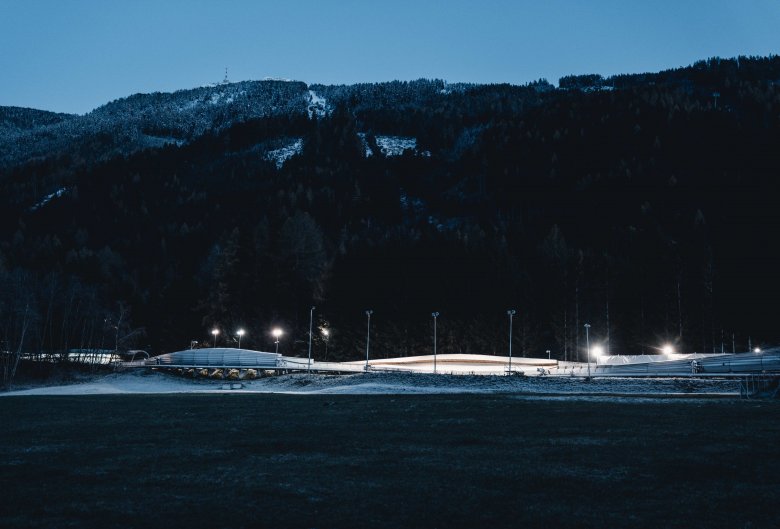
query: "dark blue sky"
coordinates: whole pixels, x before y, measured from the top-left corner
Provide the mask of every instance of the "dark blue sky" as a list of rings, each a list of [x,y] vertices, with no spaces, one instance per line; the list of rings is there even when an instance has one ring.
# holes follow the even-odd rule
[[[297,0],[260,1],[142,0],[115,2],[108,0],[0,0],[0,105],[25,106],[57,111],[83,113],[109,101],[138,92],[169,91],[221,81],[226,66],[232,81],[280,77],[323,83],[441,78],[448,81],[523,83],[543,77],[555,83],[560,76],[572,73],[615,73],[653,71],[683,65],[711,56],[766,55],[780,52],[780,3],[776,0],[709,0],[527,0],[438,1],[412,0],[361,1]]]

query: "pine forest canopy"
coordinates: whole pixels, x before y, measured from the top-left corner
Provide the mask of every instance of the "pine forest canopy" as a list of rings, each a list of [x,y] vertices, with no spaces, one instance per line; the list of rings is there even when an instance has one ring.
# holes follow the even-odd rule
[[[431,353],[432,311],[438,311],[438,352],[506,354],[508,308],[515,308],[514,354],[573,358],[584,346],[583,323],[591,323],[591,338],[622,354],[647,353],[668,340],[683,352],[729,351],[746,349],[749,342],[777,343],[780,207],[780,57],[708,59],[681,69],[637,75],[564,77],[557,88],[544,80],[526,85],[453,85],[437,80],[332,86],[276,81],[242,82],[162,94],[133,95],[79,116],[0,106],[0,349],[35,353],[82,348],[147,348],[156,354],[185,348],[192,339],[209,341],[212,325],[223,329],[223,342],[240,326],[247,330],[241,346],[271,351],[271,326],[285,329],[279,352],[305,355],[310,306],[316,305],[315,325],[330,328],[329,359],[358,359],[365,347],[365,309],[373,309],[371,347],[377,357]],[[318,332],[314,351],[325,351]]]

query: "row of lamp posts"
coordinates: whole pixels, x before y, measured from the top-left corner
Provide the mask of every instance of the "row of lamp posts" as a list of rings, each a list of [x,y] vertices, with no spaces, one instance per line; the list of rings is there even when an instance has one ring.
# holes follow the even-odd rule
[[[242,337],[247,333],[242,327],[236,331],[236,336],[238,340],[238,348],[241,349],[241,341]],[[216,347],[217,336],[220,334],[220,329],[214,328],[211,332],[214,338],[214,347]],[[276,337],[277,349],[278,353],[278,339],[282,332],[280,329],[274,329],[271,333]],[[196,343],[198,342],[192,342],[191,346]]]
[[[508,371],[511,375],[512,369],[512,346],[513,318],[516,314],[516,309],[511,309],[506,311],[509,318],[509,358]],[[313,313],[317,307],[311,305],[310,312],[310,320],[308,346],[308,354],[307,371],[311,370],[312,350]],[[366,357],[365,371],[369,371],[370,337],[370,320],[374,310],[366,310],[367,322]],[[441,313],[433,311],[434,333],[433,339],[434,361],[433,372],[437,374],[437,319]],[[588,370],[588,377],[591,377],[589,331],[591,325],[587,323],[584,326],[586,333],[587,360]],[[280,339],[284,332],[278,327],[273,329],[271,334],[275,339],[275,350],[278,355]],[[244,328],[236,330],[236,335],[238,338],[238,347],[241,347],[241,338],[246,334]],[[325,328],[321,331],[325,339],[325,345],[326,349],[325,354],[327,357],[327,350],[329,330]],[[214,328],[211,332],[214,338],[214,348],[216,344],[217,337],[220,333],[219,329]],[[549,348],[546,352],[549,360],[552,354]]]

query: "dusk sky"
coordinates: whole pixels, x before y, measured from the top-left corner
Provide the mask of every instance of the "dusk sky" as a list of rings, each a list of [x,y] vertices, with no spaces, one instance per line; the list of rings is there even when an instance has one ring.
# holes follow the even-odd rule
[[[712,56],[767,55],[780,52],[780,2],[774,0],[725,1],[659,0],[651,2],[634,0],[434,1],[417,0],[373,1],[165,1],[137,0],[119,3],[102,0],[0,0],[0,105],[23,106],[63,112],[84,113],[111,100],[139,92],[170,91],[221,81],[227,66],[231,82],[276,77],[328,84],[434,78],[455,82],[497,82],[524,83],[543,77],[556,84],[561,75],[589,73],[609,74],[652,71],[686,65]]]

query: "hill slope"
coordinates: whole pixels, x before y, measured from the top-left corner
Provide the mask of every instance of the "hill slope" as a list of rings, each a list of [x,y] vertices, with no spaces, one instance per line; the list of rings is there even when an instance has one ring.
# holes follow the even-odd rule
[[[265,333],[272,324],[283,325],[291,339],[280,344],[285,355],[305,351],[310,306],[316,305],[317,324],[331,327],[328,355],[344,360],[365,354],[365,309],[373,308],[371,348],[379,356],[430,352],[431,311],[438,310],[439,352],[505,353],[509,308],[516,308],[514,343],[517,353],[570,358],[584,353],[584,323],[591,323],[591,341],[609,343],[611,352],[647,352],[668,340],[683,352],[746,349],[749,341],[777,341],[775,301],[780,295],[775,275],[780,255],[773,243],[780,221],[777,205],[780,168],[780,58],[770,57],[706,61],[668,72],[631,76],[566,78],[558,89],[543,81],[526,85],[450,85],[438,80],[331,87],[279,82],[240,83],[167,94],[138,95],[111,103],[85,116],[61,118],[17,132],[25,141],[3,141],[5,168],[0,176],[0,245],[3,285],[10,294],[0,309],[8,344],[19,342],[25,313],[33,329],[24,340],[30,350],[147,345],[154,350],[181,349],[216,324],[226,333],[242,324],[250,331],[243,344],[261,349],[273,345]],[[325,343],[317,335],[314,350],[324,353]]]

